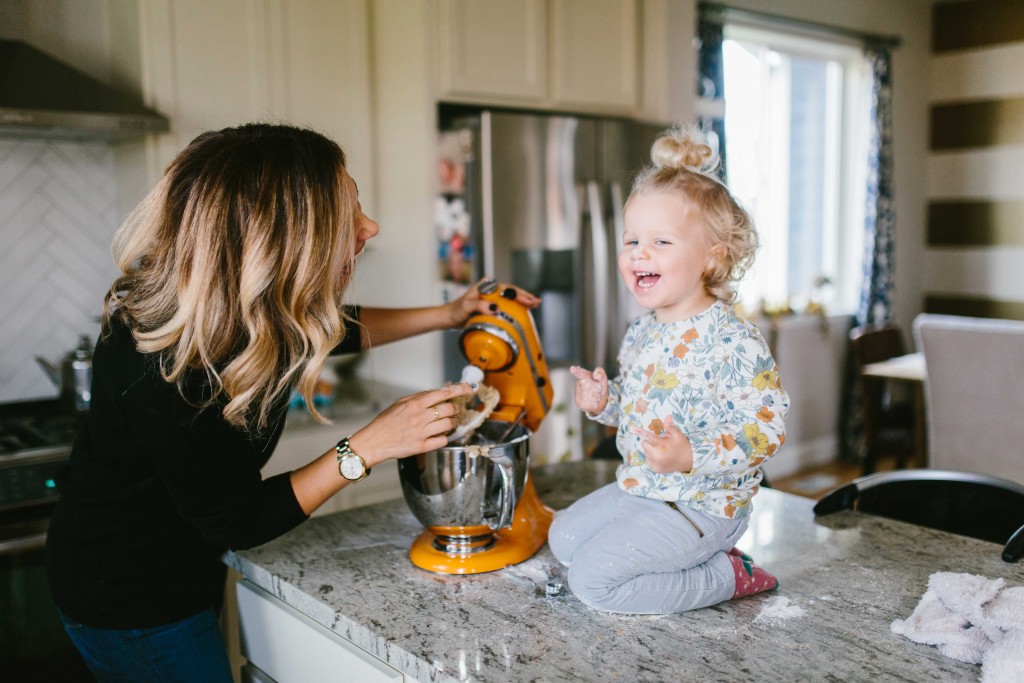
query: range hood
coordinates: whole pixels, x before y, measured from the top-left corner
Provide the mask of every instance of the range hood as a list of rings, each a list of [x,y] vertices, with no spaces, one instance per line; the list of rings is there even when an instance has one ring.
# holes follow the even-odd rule
[[[119,93],[102,83],[59,61],[55,58],[21,41],[0,40],[0,136],[15,137],[41,137],[80,140],[117,140],[169,130],[168,118],[148,108],[139,100]]]

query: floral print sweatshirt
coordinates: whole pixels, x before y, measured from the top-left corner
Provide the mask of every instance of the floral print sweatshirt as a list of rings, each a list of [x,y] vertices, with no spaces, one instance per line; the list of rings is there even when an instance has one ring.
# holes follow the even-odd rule
[[[620,375],[609,383],[609,401],[603,412],[590,418],[618,429],[616,442],[625,462],[617,468],[617,480],[621,489],[630,494],[679,503],[718,517],[739,518],[751,514],[750,501],[763,477],[758,467],[784,444],[784,420],[790,401],[782,388],[776,364],[757,327],[737,316],[732,308],[719,301],[701,313],[682,321],[658,324],[652,311],[630,325],[619,351]],[[635,426],[659,433],[667,416],[691,441],[694,457],[692,471],[657,474],[647,466],[640,437],[633,432]]]

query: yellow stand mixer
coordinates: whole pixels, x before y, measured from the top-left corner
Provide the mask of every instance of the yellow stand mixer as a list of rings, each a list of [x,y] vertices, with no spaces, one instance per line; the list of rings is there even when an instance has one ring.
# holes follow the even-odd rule
[[[465,359],[485,372],[484,382],[500,393],[498,405],[466,446],[454,445],[399,460],[399,471],[404,495],[414,515],[427,528],[410,547],[410,560],[417,566],[430,571],[447,574],[472,574],[497,570],[523,561],[534,555],[545,542],[554,511],[542,504],[528,475],[529,438],[550,410],[553,396],[547,365],[530,311],[515,300],[515,290],[501,290],[494,281],[486,281],[479,286],[483,298],[492,304],[492,313],[474,315],[466,323],[459,342]]]

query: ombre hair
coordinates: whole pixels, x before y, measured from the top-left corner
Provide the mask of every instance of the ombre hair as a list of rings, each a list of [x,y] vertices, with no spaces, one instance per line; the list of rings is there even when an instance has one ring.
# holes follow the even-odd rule
[[[703,274],[704,289],[713,297],[731,304],[736,298],[735,283],[745,275],[752,262],[758,246],[758,237],[751,218],[715,174],[720,159],[699,129],[690,126],[675,128],[665,132],[652,144],[651,157],[653,165],[644,169],[635,180],[629,199],[637,195],[652,192],[676,192],[699,214],[706,228],[706,233],[713,247],[720,246],[712,262]]]
[[[161,180],[116,231],[112,252],[122,275],[115,280],[104,300],[104,328],[117,315],[130,328],[140,352],[158,354],[163,379],[175,383],[184,398],[203,407],[218,406],[228,424],[258,432],[269,425],[273,408],[294,388],[302,395],[317,421],[327,421],[313,408],[312,391],[329,353],[343,338],[346,326],[341,300],[350,278],[354,258],[357,199],[347,183],[346,157],[338,145],[316,132],[282,125],[253,124],[201,134],[172,161]],[[186,380],[198,372],[204,380],[200,399],[186,394]]]

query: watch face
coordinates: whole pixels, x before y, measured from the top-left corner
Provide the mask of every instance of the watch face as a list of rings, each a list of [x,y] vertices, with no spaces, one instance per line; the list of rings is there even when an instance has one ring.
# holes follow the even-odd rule
[[[342,458],[340,464],[342,475],[348,479],[359,479],[364,475],[365,469],[363,463],[356,457],[350,455]]]

